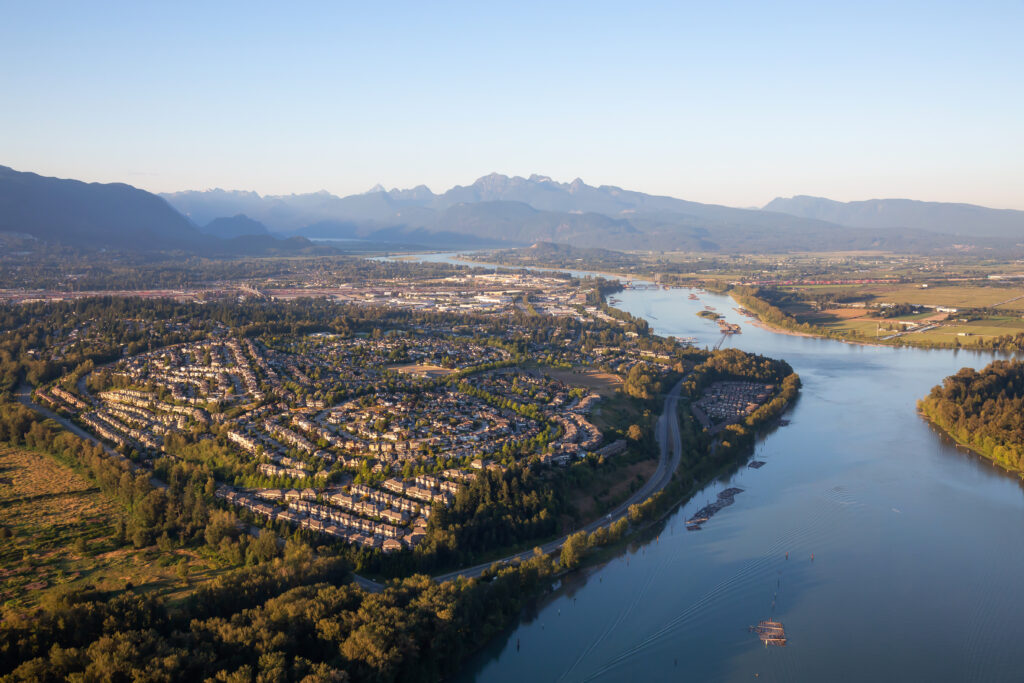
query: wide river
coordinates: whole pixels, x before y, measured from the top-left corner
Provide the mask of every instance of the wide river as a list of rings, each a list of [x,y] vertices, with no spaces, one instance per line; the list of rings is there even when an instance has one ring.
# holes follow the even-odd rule
[[[737,313],[730,297],[698,292],[699,300],[688,299],[689,290],[622,291],[616,306],[648,320],[658,334],[697,338],[699,346],[714,346],[721,338],[715,325],[695,315],[709,304],[744,330],[724,343],[789,362],[803,379],[803,394],[785,417],[791,421],[758,442],[755,456],[767,463],[759,469],[742,468],[726,480],[716,482],[667,519],[658,536],[638,544],[603,565],[572,575],[469,663],[461,679],[489,682],[668,680],[717,681],[1024,681],[1024,652],[1016,633],[1024,618],[1024,494],[1020,481],[956,447],[917,415],[914,402],[945,377],[966,366],[981,368],[993,359],[992,354],[869,347],[775,333],[757,327]],[[729,485],[745,490],[699,531],[687,532],[683,520]],[[786,648],[766,647],[747,628],[768,617],[783,622],[789,641]]]

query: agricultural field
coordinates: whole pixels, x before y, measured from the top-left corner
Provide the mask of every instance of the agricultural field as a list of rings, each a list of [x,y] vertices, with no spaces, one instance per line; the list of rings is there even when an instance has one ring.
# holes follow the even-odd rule
[[[992,286],[965,283],[927,286],[909,284],[823,285],[788,287],[781,289],[786,293],[772,302],[799,323],[813,325],[839,337],[896,342],[927,346],[980,347],[998,338],[1024,333],[1024,287]]]
[[[961,308],[995,308],[1024,311],[1024,287],[1005,287],[970,285],[947,285],[923,287],[911,284],[895,286],[882,285],[862,287],[859,291],[872,297],[875,302],[905,303],[928,306],[941,306]]]
[[[35,605],[49,593],[67,586],[80,588],[88,586],[105,591],[124,589],[129,581],[138,589],[174,596],[188,592],[190,583],[181,576],[186,573],[195,581],[212,574],[211,570],[197,555],[183,551],[174,554],[153,548],[135,549],[117,542],[118,526],[123,520],[120,508],[86,478],[47,455],[28,450],[3,446],[0,450],[0,527],[6,530],[0,546],[0,601],[5,608]]]
[[[883,318],[873,315],[873,310],[862,308],[841,308],[818,311],[801,310],[797,313],[795,305],[784,309],[795,316],[799,322],[812,324],[845,335],[857,335],[861,337],[877,337],[881,339],[901,331],[906,327],[903,323],[913,324],[924,327],[934,324],[939,326],[919,332],[911,331],[901,337],[906,341],[933,344],[951,344],[957,342],[964,347],[975,346],[985,340],[1024,332],[1024,318],[1014,315],[1000,316],[967,322],[959,322],[955,315],[930,311],[893,318]]]
[[[911,335],[929,342],[952,343],[955,339],[963,348],[977,345],[979,341],[1009,335],[1024,333],[1024,318],[1016,316],[1000,316],[987,319],[965,323],[951,323],[932,330]]]

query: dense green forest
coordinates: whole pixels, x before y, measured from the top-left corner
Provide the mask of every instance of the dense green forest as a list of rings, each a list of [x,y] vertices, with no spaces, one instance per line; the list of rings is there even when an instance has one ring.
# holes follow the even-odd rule
[[[967,367],[947,378],[918,403],[920,412],[956,439],[1009,470],[1024,471],[1024,362],[998,360],[979,371]]]

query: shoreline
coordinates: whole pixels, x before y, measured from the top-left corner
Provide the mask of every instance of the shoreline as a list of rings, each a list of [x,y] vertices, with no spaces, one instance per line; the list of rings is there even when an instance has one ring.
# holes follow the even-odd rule
[[[753,317],[743,316],[748,318],[750,324],[761,329],[772,332],[789,336],[811,338],[855,345],[883,348],[899,348],[899,345],[892,345],[841,338],[830,337],[818,334],[787,329],[767,322],[763,320],[754,313]],[[737,300],[730,292],[728,295],[738,306],[742,307],[742,303]],[[925,348],[914,345],[910,346],[914,348]]]
[[[975,456],[991,466],[1001,471],[1005,474],[1011,475],[1018,479],[1024,480],[1024,470],[1020,469],[1014,469],[1007,467],[981,451],[976,447],[970,444],[963,442],[952,433],[931,418],[925,413],[918,408],[917,413],[925,422],[942,436],[949,439],[957,448],[966,450],[971,454]]]

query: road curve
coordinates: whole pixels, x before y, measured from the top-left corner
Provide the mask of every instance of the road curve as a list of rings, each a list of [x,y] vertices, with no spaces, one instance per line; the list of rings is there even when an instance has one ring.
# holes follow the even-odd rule
[[[659,445],[659,458],[657,467],[652,477],[626,500],[606,515],[572,532],[584,531],[591,533],[601,526],[608,526],[626,516],[631,505],[641,502],[666,487],[678,467],[682,454],[678,413],[678,402],[683,380],[679,380],[666,396],[663,410],[656,424],[656,438]],[[100,445],[110,455],[128,461],[123,456],[66,418],[34,402],[31,397],[32,389],[28,384],[22,384],[15,393],[16,399],[25,406],[56,422],[78,436]],[[524,561],[534,555],[534,548],[515,554],[470,567],[435,576],[436,581],[441,582],[459,577],[476,578],[496,562]],[[384,589],[383,585],[361,576],[353,574],[354,581],[365,590],[376,593]],[[570,533],[540,546],[542,553],[549,554],[555,552],[564,544]],[[151,477],[151,483],[161,488],[166,488],[166,483]]]
[[[643,501],[667,486],[679,464],[682,453],[678,415],[678,402],[683,380],[680,380],[666,395],[663,411],[656,424],[656,436],[659,446],[659,459],[657,469],[651,478],[625,501],[604,516],[571,533],[576,533],[581,530],[591,533],[601,526],[608,526],[627,515],[629,506]],[[517,560],[523,561],[533,556],[535,550],[531,549],[474,566],[435,576],[435,581],[442,582],[459,577],[476,578],[496,562],[511,562]],[[562,547],[570,533],[557,539],[539,546],[543,553],[550,554]]]

